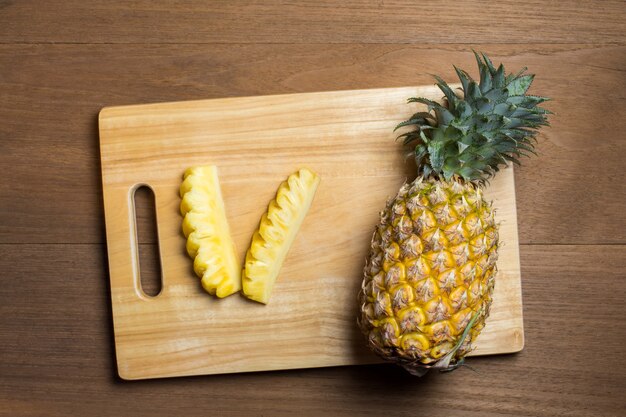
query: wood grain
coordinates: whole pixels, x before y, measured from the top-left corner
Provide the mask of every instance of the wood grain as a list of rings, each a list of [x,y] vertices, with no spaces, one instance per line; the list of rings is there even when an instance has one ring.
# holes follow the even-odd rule
[[[205,416],[208,409],[215,415],[292,415],[295,408],[302,416],[315,416],[325,413],[338,416],[415,415],[415,403],[419,402],[420,412],[432,416],[466,415],[471,416],[622,416],[625,409],[621,393],[626,389],[624,373],[616,364],[624,361],[625,323],[622,319],[622,301],[626,294],[626,246],[521,246],[521,254],[525,305],[526,347],[519,354],[468,359],[477,374],[465,368],[448,374],[433,374],[417,380],[395,366],[375,365],[170,379],[123,383],[115,378],[113,340],[107,280],[105,249],[103,245],[26,245],[0,245],[0,269],[8,276],[19,277],[15,285],[0,285],[0,314],[11,319],[0,320],[0,416],[131,415],[171,416],[183,412],[190,416]]]
[[[375,362],[379,361],[361,347],[362,337],[355,328],[355,302],[373,226],[388,196],[413,174],[403,167],[404,151],[385,144],[394,140],[393,126],[425,106],[405,104],[406,97],[419,96],[435,99],[440,95],[434,86],[263,96],[104,108],[100,114],[100,133],[103,187],[118,368],[121,377],[128,379],[328,366]],[[217,165],[233,240],[242,260],[251,237],[278,184],[301,166],[315,170],[322,180],[312,206],[283,265],[270,303],[265,307],[237,296],[217,301],[203,293],[183,247],[178,191],[185,168],[198,165]],[[499,252],[497,289],[485,332],[479,337],[475,354],[511,353],[523,349],[523,332],[514,177],[512,169],[506,169],[486,189],[487,199],[493,199],[500,223],[500,238],[505,243]],[[145,298],[139,284],[133,197],[137,184],[145,184],[154,190],[164,288],[157,298]],[[244,155],[253,155],[255,164],[248,163]],[[240,350],[227,349],[237,344]]]
[[[557,2],[530,0],[523,2],[507,0],[495,2],[486,1],[466,1],[417,3],[407,0],[376,1],[356,0],[337,2],[329,0],[287,2],[281,1],[188,1],[182,3],[174,0],[155,2],[146,0],[101,2],[72,0],[59,2],[17,1],[0,2],[0,42],[59,43],[321,43],[411,43],[416,44],[475,43],[623,43],[626,30],[623,1],[585,1],[566,0]]]
[[[625,416],[624,328],[623,313],[626,230],[624,167],[626,163],[624,78],[626,9],[621,1],[512,2],[416,2],[400,1],[235,2],[165,1],[56,2],[0,0],[0,228],[0,416],[220,415],[333,416],[427,415],[432,416]],[[416,380],[394,367],[374,365],[159,380],[128,383],[116,380],[102,203],[96,114],[104,105],[429,84],[431,72],[453,80],[452,63],[473,69],[471,47],[487,52],[513,69],[525,65],[538,75],[533,91],[552,96],[553,127],[541,133],[540,155],[516,172],[520,239],[522,260],[526,347],[520,354],[470,359],[478,375],[466,369]]]
[[[475,66],[469,47],[462,45],[431,46],[397,45],[236,45],[0,45],[0,166],[12,167],[0,180],[0,243],[102,243],[104,238],[96,112],[107,105],[252,95],[384,87],[432,83],[431,72],[454,81],[452,62],[469,69]],[[623,133],[626,129],[626,83],[625,70],[626,46],[563,45],[473,45],[515,69],[526,65],[538,76],[533,91],[555,98],[548,106],[557,114],[551,118],[553,126],[540,134],[539,157],[524,161],[524,166],[516,171],[520,242],[537,244],[626,243],[626,216],[622,215],[626,192],[626,182],[620,181],[626,145]]]

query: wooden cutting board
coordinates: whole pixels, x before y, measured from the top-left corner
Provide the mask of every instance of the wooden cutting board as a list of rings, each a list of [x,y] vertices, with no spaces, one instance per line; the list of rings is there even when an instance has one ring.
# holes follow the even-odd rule
[[[419,109],[417,105],[406,105],[406,98],[416,95],[438,100],[442,94],[434,86],[235,98],[104,108],[99,116],[103,187],[113,315],[118,371],[123,379],[136,379],[372,363],[380,361],[368,351],[355,323],[357,307],[356,299],[371,235],[385,202],[413,174],[400,143],[394,141],[393,127]],[[269,306],[251,302],[236,294],[220,301],[204,292],[185,252],[185,240],[181,232],[178,189],[187,166],[217,164],[229,222],[239,256],[242,260],[255,228],[281,181],[298,168],[307,166],[320,174],[322,180],[311,208],[281,270]],[[493,308],[485,329],[477,341],[476,355],[516,352],[524,346],[514,178],[510,167],[493,180],[485,195],[495,200],[502,243]],[[162,293],[150,298],[141,291],[134,211],[134,191],[143,184],[154,190],[162,277]]]

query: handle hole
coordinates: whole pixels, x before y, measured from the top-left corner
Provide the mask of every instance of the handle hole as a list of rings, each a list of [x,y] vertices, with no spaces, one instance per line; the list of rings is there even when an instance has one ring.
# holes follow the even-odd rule
[[[162,290],[162,275],[156,216],[156,205],[154,191],[149,187],[144,185],[137,188],[134,193],[134,201],[139,264],[140,285],[143,292],[146,296],[153,297],[157,296]]]

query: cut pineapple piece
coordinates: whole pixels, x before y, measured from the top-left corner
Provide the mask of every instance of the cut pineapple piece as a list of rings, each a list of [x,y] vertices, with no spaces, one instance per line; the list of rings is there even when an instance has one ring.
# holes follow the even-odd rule
[[[184,234],[187,239],[186,249],[190,257],[194,259],[193,265],[195,273],[201,278],[202,287],[209,293],[222,298],[241,290],[241,271],[227,221],[224,204],[218,179],[216,166],[191,167],[184,173],[184,180],[180,188],[181,203],[180,208],[181,213],[184,217],[182,228]]]
[[[302,169],[288,177],[288,179],[279,186],[275,199],[270,202],[267,212],[262,217],[258,230],[254,233],[250,247],[247,253],[242,278],[244,296],[267,305],[274,284],[287,253],[306,215],[311,204],[320,180],[317,174],[307,169]]]

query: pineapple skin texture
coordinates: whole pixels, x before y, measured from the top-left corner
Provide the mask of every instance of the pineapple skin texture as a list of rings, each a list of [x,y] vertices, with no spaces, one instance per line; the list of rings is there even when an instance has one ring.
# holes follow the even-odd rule
[[[314,171],[304,168],[292,174],[279,186],[275,198],[269,203],[268,210],[263,214],[258,229],[254,232],[251,243],[246,255],[242,276],[243,293],[247,298],[264,304],[268,304],[273,286],[277,278],[284,260],[309,209],[320,181],[320,177]]]
[[[187,169],[184,174],[184,179],[180,189],[181,202],[180,211],[183,216],[182,231],[187,239],[186,248],[189,256],[194,260],[193,265],[194,271],[201,280],[201,285],[205,291],[220,298],[225,297],[239,291],[241,287],[240,265],[238,261],[234,244],[231,237],[227,220],[216,167],[212,166],[201,166]]]
[[[380,221],[373,235],[370,253],[367,259],[359,298],[360,312],[358,323],[372,350],[384,359],[399,363],[409,370],[421,368],[437,367],[437,362],[447,355],[452,357],[449,363],[440,365],[445,368],[462,363],[462,358],[472,350],[472,344],[483,328],[490,309],[495,280],[498,243],[498,226],[495,222],[493,209],[483,198],[480,187],[454,180],[446,181],[419,177],[412,183],[403,185],[396,197],[390,200],[380,215]],[[463,332],[474,317],[474,323],[462,341]]]

